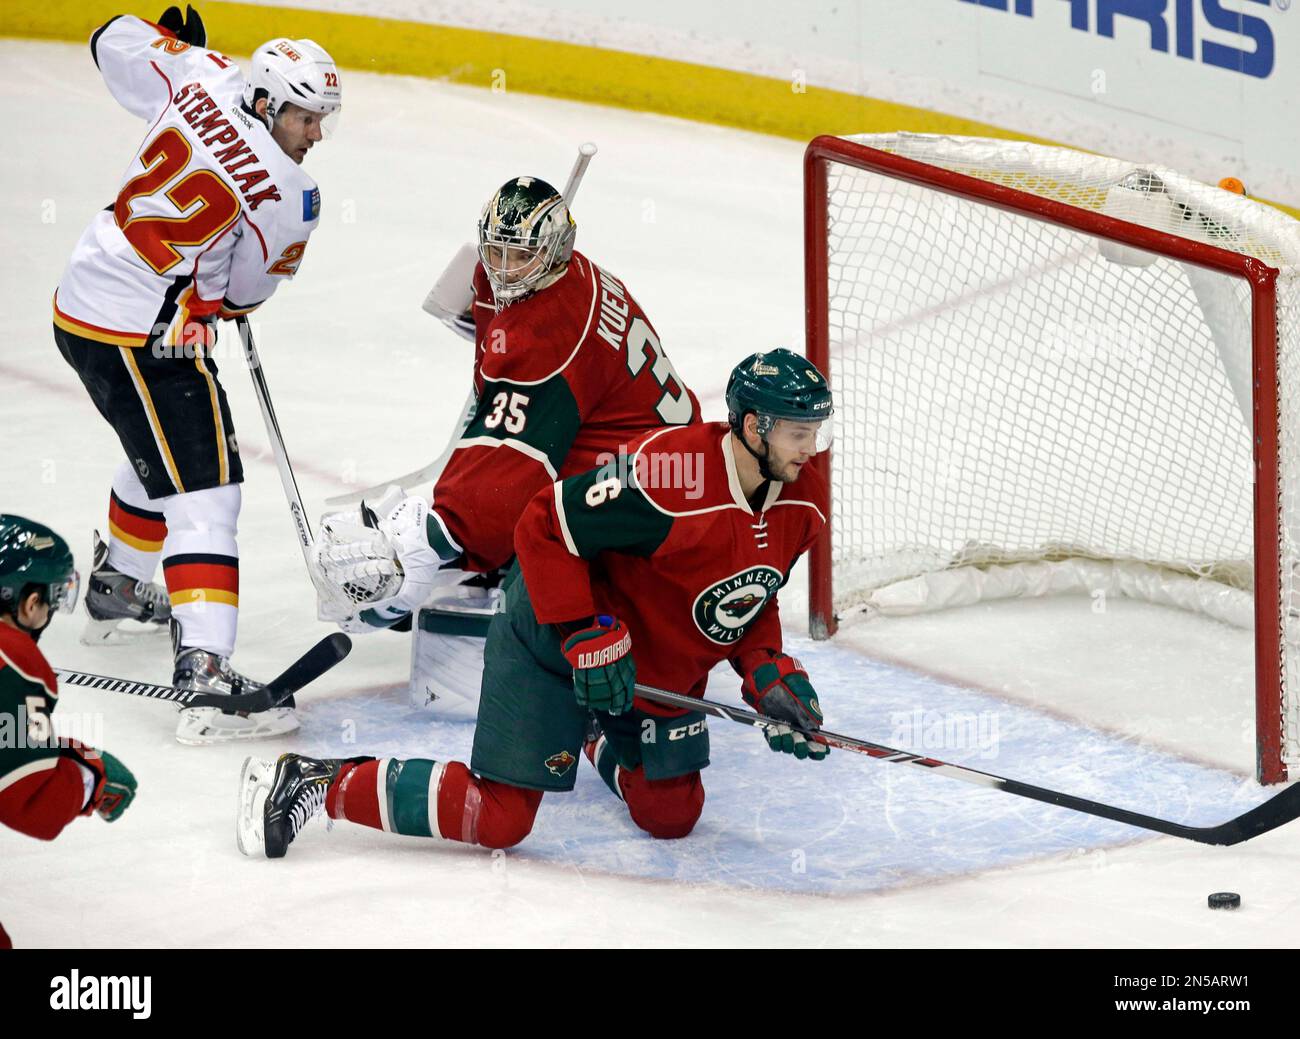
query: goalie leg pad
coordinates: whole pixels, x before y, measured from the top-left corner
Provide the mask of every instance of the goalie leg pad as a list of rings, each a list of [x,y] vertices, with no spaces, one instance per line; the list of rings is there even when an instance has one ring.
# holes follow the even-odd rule
[[[471,575],[467,584],[462,573],[461,582],[437,590],[428,603],[417,611],[412,634],[411,672],[409,694],[412,705],[443,718],[473,721],[477,714],[484,667],[485,643],[492,616],[498,609],[502,596],[500,588],[483,586],[483,575]]]

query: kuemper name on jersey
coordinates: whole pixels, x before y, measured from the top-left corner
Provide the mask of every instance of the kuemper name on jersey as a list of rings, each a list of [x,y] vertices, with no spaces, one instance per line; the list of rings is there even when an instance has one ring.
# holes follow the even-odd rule
[[[746,569],[712,585],[698,596],[693,607],[693,618],[700,632],[715,643],[726,645],[734,643],[743,638],[751,622],[756,618],[768,599],[774,597],[783,582],[783,575],[773,567],[760,565]]]
[[[617,351],[623,350],[623,339],[628,327],[628,316],[630,309],[626,299],[626,291],[619,280],[601,268],[597,267],[600,290],[600,315],[597,326],[597,334]]]
[[[238,131],[203,87],[195,82],[183,86],[172,100],[184,119],[195,131],[201,142],[211,150],[214,158],[237,184],[249,209],[255,211],[263,201],[281,201],[281,194],[274,182],[256,191],[252,190],[270,178],[270,174],[259,166],[260,160]]]

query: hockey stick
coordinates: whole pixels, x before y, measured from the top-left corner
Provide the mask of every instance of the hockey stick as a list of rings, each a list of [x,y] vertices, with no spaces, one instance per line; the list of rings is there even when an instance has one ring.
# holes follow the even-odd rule
[[[360,491],[327,498],[326,505],[333,506],[356,504],[365,499],[380,496],[391,484],[396,484],[405,490],[427,482],[436,481],[441,474],[464,430],[471,421],[476,402],[472,391],[458,422],[453,428],[452,436],[443,452],[433,462],[410,473],[389,479]],[[598,149],[594,142],[586,142],[581,145],[565,187],[562,193],[567,205],[571,205],[591,161]]]
[[[581,146],[565,187],[562,193],[567,205],[571,206],[588,166],[598,149],[594,142],[585,142]]]
[[[245,316],[235,318],[237,328],[244,344],[246,359],[266,428],[301,550],[314,585],[317,584],[315,570],[312,560],[313,536],[297,484],[288,458],[283,439],[273,407],[251,329]]]
[[[808,731],[791,725],[810,740],[831,747],[858,752],[883,761],[915,765],[954,779],[1149,830],[1206,844],[1226,846],[1238,844],[1272,830],[1300,816],[1300,783],[1295,784],[1241,815],[1216,826],[1199,827],[1181,824],[968,768],[824,730]],[[637,683],[636,694],[656,703],[704,713],[753,726],[788,724],[739,708],[735,708],[707,699],[698,699]]]
[[[228,712],[261,712],[277,706],[307,684],[319,677],[347,656],[351,648],[351,640],[343,633],[335,633],[321,640],[262,689],[254,693],[226,695],[176,689],[171,686],[146,683],[63,669],[53,669],[61,684],[135,695],[172,702],[187,707],[215,707]]]
[[[426,466],[402,476],[395,477],[362,490],[332,497],[325,499],[326,505],[333,506],[356,504],[365,499],[373,499],[382,495],[389,485],[396,484],[406,490],[422,484],[437,480],[472,418],[476,404],[476,399],[472,391],[467,398],[459,418],[453,427],[452,434],[442,454]]]

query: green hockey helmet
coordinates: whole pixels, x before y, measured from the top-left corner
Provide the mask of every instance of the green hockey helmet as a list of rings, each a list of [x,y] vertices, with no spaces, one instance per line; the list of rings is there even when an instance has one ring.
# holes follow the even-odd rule
[[[550,184],[538,178],[525,176],[512,179],[495,192],[484,208],[478,224],[479,255],[491,284],[498,309],[548,286],[560,277],[573,252],[576,225],[561,194]]]
[[[0,612],[16,613],[23,595],[37,590],[52,610],[59,609],[70,612],[74,609],[79,591],[79,577],[74,567],[73,556],[65,540],[48,527],[25,518],[9,514],[0,514]]]
[[[731,429],[743,441],[744,416],[752,412],[756,415],[759,435],[767,442],[779,423],[814,423],[816,451],[825,451],[830,445],[832,437],[830,421],[834,411],[832,393],[824,376],[808,359],[788,349],[779,348],[751,355],[733,369],[729,378],[725,395]]]

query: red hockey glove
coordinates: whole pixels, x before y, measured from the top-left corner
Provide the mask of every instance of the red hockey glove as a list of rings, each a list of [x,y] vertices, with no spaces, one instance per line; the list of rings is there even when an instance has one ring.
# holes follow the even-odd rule
[[[760,713],[775,720],[792,724],[765,726],[763,731],[772,750],[792,754],[799,759],[823,760],[829,752],[827,746],[809,740],[790,725],[807,730],[820,729],[823,719],[816,692],[798,661],[786,654],[769,656],[754,665],[742,683],[742,697]]]
[[[592,624],[573,633],[563,641],[562,651],[572,668],[576,700],[580,706],[617,715],[629,709],[634,701],[635,663],[631,653],[631,637],[623,623],[610,615],[598,615]]]

